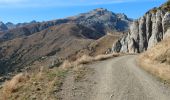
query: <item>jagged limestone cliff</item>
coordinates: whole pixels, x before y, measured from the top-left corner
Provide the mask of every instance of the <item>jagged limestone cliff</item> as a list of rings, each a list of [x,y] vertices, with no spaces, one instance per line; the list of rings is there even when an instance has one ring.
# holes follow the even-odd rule
[[[118,52],[124,52],[135,53],[139,53],[145,51],[150,48],[152,47],[165,38],[169,36],[170,36],[170,1],[169,1],[163,5],[162,6],[158,8],[154,8],[146,13],[146,14],[137,20],[134,21],[131,25],[129,29],[129,31],[127,35],[122,37],[122,38],[118,40],[116,44],[113,45],[113,51]]]

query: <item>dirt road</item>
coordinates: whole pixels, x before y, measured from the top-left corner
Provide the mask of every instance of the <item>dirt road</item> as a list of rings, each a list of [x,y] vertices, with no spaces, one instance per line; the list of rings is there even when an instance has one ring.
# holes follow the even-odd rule
[[[136,60],[135,62],[136,56],[134,55],[127,55],[129,56],[124,56],[111,59],[94,63],[87,66],[94,69],[94,74],[92,75],[87,75],[86,81],[77,84],[84,84],[80,87],[84,89],[85,90],[79,91],[79,93],[81,92],[85,94],[81,95],[74,95],[74,97],[70,98],[70,100],[170,100],[170,90],[167,86],[160,82],[154,77],[146,72],[136,65]],[[92,85],[86,85],[90,83],[96,83]]]

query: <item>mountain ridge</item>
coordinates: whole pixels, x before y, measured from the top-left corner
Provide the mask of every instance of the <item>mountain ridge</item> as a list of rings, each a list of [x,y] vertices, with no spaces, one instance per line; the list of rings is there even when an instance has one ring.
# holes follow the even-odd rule
[[[81,14],[71,17],[60,19],[43,22],[35,22],[30,24],[28,23],[23,24],[19,25],[17,25],[21,27],[15,28],[13,28],[5,32],[4,31],[2,36],[0,36],[0,41],[4,41],[13,39],[16,37],[18,37],[27,36],[43,30],[52,26],[58,25],[66,23],[74,23],[79,24],[92,29],[101,33],[104,35],[109,34],[111,34],[115,32],[122,32],[127,31],[130,23],[131,23],[132,19],[128,18],[127,17],[126,15],[122,14],[116,14],[103,8],[98,8],[86,13]],[[19,31],[15,32],[17,30],[21,30],[22,32]]]

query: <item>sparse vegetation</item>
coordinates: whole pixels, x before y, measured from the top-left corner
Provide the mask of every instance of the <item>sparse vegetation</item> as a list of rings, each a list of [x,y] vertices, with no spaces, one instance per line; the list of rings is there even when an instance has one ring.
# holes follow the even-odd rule
[[[119,54],[114,54],[113,52],[113,54],[99,55],[98,55],[94,57],[89,56],[85,55],[84,55],[79,59],[75,61],[76,66],[77,65],[90,63],[94,61],[96,61],[105,60],[110,58],[119,56]]]
[[[170,48],[169,40],[170,38],[168,38],[159,43],[154,47],[150,49],[146,52],[140,55],[139,58],[138,63],[139,61],[140,66],[146,70],[147,71],[155,75],[165,81],[170,82],[170,51],[168,50],[170,50],[169,46]]]
[[[8,96],[9,97],[13,94],[11,93],[17,92],[17,90],[22,86],[19,84],[22,84],[26,82],[27,80],[28,82],[29,76],[26,74],[21,73],[19,74],[18,74],[11,79],[11,80],[4,83],[3,92],[2,91],[3,96],[2,94],[2,99],[7,100],[8,100]]]
[[[71,62],[67,60],[65,60],[61,66],[63,68],[69,68],[83,64],[86,64],[91,63],[95,61],[105,60],[110,58],[119,56],[121,54],[115,53],[111,53],[113,54],[99,55],[98,55],[94,57],[88,55],[84,55],[76,60],[77,61]]]
[[[77,59],[74,63],[75,65],[86,64],[91,62],[95,59],[92,57],[87,55],[83,55],[81,58]]]
[[[67,60],[64,61],[60,67],[56,67],[52,68],[41,67],[35,71],[24,74],[24,73],[19,74],[15,76],[10,80],[6,82],[2,89],[0,89],[0,99],[5,100],[22,100],[39,99],[43,99],[47,100],[48,99],[52,100],[55,99],[56,100],[61,99],[55,95],[60,91],[64,81],[64,79],[66,76],[69,70],[73,70],[74,74],[74,78],[75,82],[78,82],[85,78],[85,76],[89,71],[89,69],[82,65],[85,64],[90,63],[95,61],[104,60],[112,57],[116,57],[120,55],[118,54],[109,54],[107,55],[99,55],[95,57],[90,57],[92,56],[85,55],[73,62],[71,62]]]
[[[62,69],[58,68],[48,69],[40,68],[40,70],[35,73],[29,73],[29,75],[27,76],[24,74],[19,74],[15,76],[9,81],[7,81],[2,89],[3,90],[1,94],[0,93],[0,97],[2,97],[2,100],[22,100],[39,99],[43,99],[48,100],[46,99],[54,100],[52,99],[57,99],[59,98],[55,96],[55,93],[61,90],[61,87],[63,83],[64,77],[65,77],[67,73],[67,69]]]
[[[88,72],[92,71],[92,69],[89,70],[89,68],[83,66],[82,64],[86,64],[91,63],[95,61],[99,61],[109,59],[110,58],[119,56],[119,54],[109,54],[105,55],[100,55],[93,57],[87,55],[83,55],[82,57],[78,59],[74,62],[71,64],[69,63],[67,64],[75,67],[73,68],[74,72],[75,76],[74,74],[74,79],[77,83],[78,82],[85,78],[85,76],[87,73]]]
[[[85,76],[89,70],[88,68],[82,65],[78,65],[80,66],[76,66],[73,70],[74,70],[74,79],[77,83],[78,82],[85,78]]]
[[[73,65],[70,61],[66,60],[65,60],[61,66],[61,67],[65,69],[73,67]]]
[[[170,11],[170,0],[168,0],[165,4],[161,6],[161,9],[166,11]]]
[[[156,14],[158,8],[154,8],[151,10],[151,14],[152,13]]]
[[[96,61],[105,60],[110,58],[119,56],[119,54],[109,54],[105,55],[98,55],[93,59]]]
[[[168,0],[168,1],[159,7],[155,7],[146,13],[152,12],[151,13],[157,14],[155,13],[159,10],[161,10],[167,12],[169,12],[170,10],[170,0]]]

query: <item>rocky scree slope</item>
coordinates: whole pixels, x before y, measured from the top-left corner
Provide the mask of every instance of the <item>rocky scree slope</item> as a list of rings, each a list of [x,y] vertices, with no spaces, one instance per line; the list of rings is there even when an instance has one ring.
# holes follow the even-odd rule
[[[137,20],[133,22],[127,35],[122,37],[122,38],[117,41],[118,42],[113,45],[113,51],[116,52],[124,52],[135,53],[139,53],[145,51],[150,48],[154,46],[156,44],[162,40],[166,37],[170,35],[170,1],[167,2],[158,8],[154,8],[149,11],[143,16]]]

